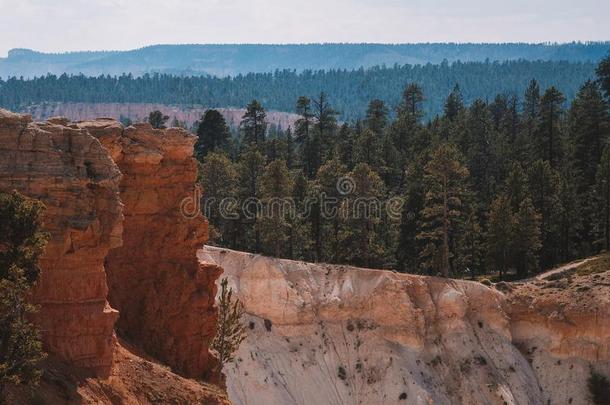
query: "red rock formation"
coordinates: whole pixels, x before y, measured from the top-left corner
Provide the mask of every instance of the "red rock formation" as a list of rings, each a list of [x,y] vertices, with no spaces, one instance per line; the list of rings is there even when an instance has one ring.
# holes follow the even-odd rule
[[[42,271],[33,295],[34,302],[40,305],[37,322],[41,329],[46,350],[78,366],[91,369],[101,375],[107,375],[112,364],[114,333],[114,325],[119,313],[108,306],[104,260],[110,249],[121,245],[122,208],[118,192],[120,172],[98,140],[80,128],[66,126],[68,121],[57,119],[44,123],[33,123],[30,117],[0,110],[0,191],[10,191],[15,189],[24,194],[42,200],[46,206],[44,221],[50,236],[49,244],[40,262]]]
[[[121,314],[117,325],[119,331],[150,354],[187,376],[200,377],[209,374],[216,364],[208,349],[209,344],[214,335],[217,312],[214,306],[215,282],[221,272],[218,266],[199,264],[195,252],[207,239],[207,223],[201,214],[191,217],[183,215],[181,204],[185,201],[192,203],[198,199],[195,192],[197,165],[192,156],[195,137],[180,129],[154,130],[146,123],[124,129],[116,121],[108,119],[79,123],[78,127],[87,130],[107,148],[123,174],[120,186],[125,215],[122,247],[112,251],[106,261],[110,290],[109,301]]]

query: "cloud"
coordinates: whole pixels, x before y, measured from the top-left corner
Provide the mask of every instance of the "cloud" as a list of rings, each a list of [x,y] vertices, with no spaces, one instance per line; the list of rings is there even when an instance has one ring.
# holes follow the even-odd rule
[[[280,0],[66,0],[59,2],[48,0],[0,0],[0,25],[4,34],[0,37],[0,55],[15,47],[25,47],[45,51],[108,49],[129,49],[157,43],[238,43],[335,42],[483,42],[601,40],[610,40],[610,30],[605,20],[610,13],[610,3],[593,0],[581,0],[577,3],[566,0],[520,0],[504,1],[462,0],[458,2],[451,0],[310,0],[306,1]]]

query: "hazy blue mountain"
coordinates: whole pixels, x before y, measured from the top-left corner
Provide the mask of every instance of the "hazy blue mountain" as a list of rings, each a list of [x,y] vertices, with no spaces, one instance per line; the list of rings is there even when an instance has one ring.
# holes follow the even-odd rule
[[[610,42],[539,44],[509,43],[505,44],[464,44],[442,43],[418,44],[328,44],[272,45],[243,44],[229,45],[156,45],[134,50],[122,51],[76,52],[51,54],[24,49],[12,49],[6,58],[0,58],[0,77],[33,77],[49,73],[56,74],[66,73],[91,75],[131,73],[137,76],[147,73],[167,73],[183,75],[196,75],[207,74],[219,76],[235,75],[253,72],[269,72],[279,69],[293,69],[300,71],[307,69],[354,69],[379,65],[439,63],[443,61],[499,61],[523,59],[528,60],[569,61],[573,62],[598,61],[607,53]]]

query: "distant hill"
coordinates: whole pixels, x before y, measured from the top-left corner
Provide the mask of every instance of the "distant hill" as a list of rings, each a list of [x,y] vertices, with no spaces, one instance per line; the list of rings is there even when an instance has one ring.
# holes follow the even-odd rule
[[[50,73],[58,75],[64,73],[92,75],[132,73],[137,76],[147,73],[168,73],[182,75],[195,75],[208,74],[218,76],[236,75],[252,72],[269,72],[279,69],[311,70],[326,69],[355,69],[380,65],[441,63],[445,58],[448,62],[459,61],[467,62],[474,61],[537,60],[583,62],[595,62],[604,57],[610,47],[610,42],[594,42],[590,43],[540,44],[507,43],[503,44],[465,44],[443,43],[415,44],[318,44],[284,45],[243,44],[229,45],[156,45],[128,51],[112,51],[78,52],[51,54],[25,49],[12,49],[6,58],[0,58],[0,77],[33,77]]]

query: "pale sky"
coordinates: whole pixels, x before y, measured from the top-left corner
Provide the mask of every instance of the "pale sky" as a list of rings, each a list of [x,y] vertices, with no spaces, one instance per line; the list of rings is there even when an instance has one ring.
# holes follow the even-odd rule
[[[18,47],[50,52],[82,50],[126,50],[154,44],[199,43],[292,43],[315,42],[382,42],[386,43],[441,42],[565,42],[576,40],[610,40],[610,1],[604,0],[328,0],[33,0],[0,0],[0,56],[5,56],[9,49]]]

